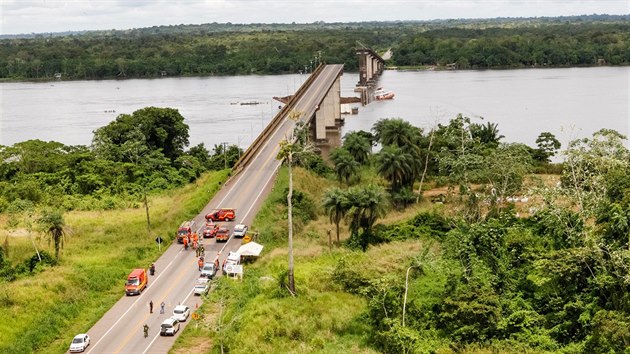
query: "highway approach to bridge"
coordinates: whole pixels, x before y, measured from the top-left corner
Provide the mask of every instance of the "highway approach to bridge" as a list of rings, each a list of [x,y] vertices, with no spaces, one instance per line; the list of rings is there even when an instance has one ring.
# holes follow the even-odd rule
[[[124,279],[121,279],[121,299],[87,332],[91,338],[91,343],[86,352],[91,354],[104,353],[167,353],[185,326],[194,320],[190,318],[182,324],[180,332],[173,337],[159,337],[159,329],[163,320],[171,316],[174,307],[179,304],[188,305],[193,312],[202,302],[202,298],[193,295],[192,291],[196,280],[200,276],[194,249],[184,250],[182,245],[173,243],[156,262],[156,274],[149,277],[148,288],[139,296],[125,296],[123,286]],[[276,158],[280,141],[290,135],[296,123],[282,116],[282,121],[273,130],[266,133],[266,141],[253,152],[253,158],[231,178],[194,219],[198,227],[205,223],[204,215],[216,208],[228,207],[237,209],[236,221],[223,223],[231,229],[238,223],[250,224],[273,185],[280,163]],[[291,103],[293,111],[302,112],[305,117],[311,117],[319,107],[319,103],[331,84],[341,73],[343,65],[325,65],[310,82],[300,89],[302,93],[297,95]],[[230,251],[235,251],[240,246],[241,240],[230,238],[227,243],[216,243],[213,238],[204,240],[206,260],[212,260],[219,253],[221,262]],[[150,327],[149,335],[146,339],[143,334],[144,323]],[[165,314],[160,314],[160,305],[163,301],[166,305]],[[149,301],[153,302],[153,314],[149,313]],[[243,276],[248,276],[246,267]]]

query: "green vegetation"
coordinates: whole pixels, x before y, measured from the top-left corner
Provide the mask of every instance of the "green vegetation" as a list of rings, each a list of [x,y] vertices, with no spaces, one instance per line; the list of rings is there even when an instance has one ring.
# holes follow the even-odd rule
[[[30,238],[39,233],[47,235],[54,245],[54,260],[45,252],[40,253],[34,242],[27,253],[20,253],[20,259],[9,260],[9,245],[5,245],[4,255],[0,255],[0,278],[11,281],[34,273],[39,265],[56,265],[65,240],[72,232],[72,225],[67,225],[64,213],[71,210],[97,211],[127,208],[138,208],[142,203],[145,209],[148,235],[152,232],[148,197],[183,186],[196,180],[204,171],[224,169],[226,163],[232,166],[241,154],[237,146],[215,146],[213,156],[200,144],[185,151],[188,144],[188,127],[176,109],[148,107],[132,113],[119,115],[115,121],[95,131],[92,146],[66,146],[60,143],[35,140],[18,143],[12,146],[0,146],[0,212],[6,216],[6,228],[9,234],[24,234]]]
[[[356,71],[358,67],[355,52],[357,41],[382,52],[393,50],[392,66],[413,68],[453,65],[461,69],[478,68],[595,65],[626,65],[630,63],[630,26],[627,16],[592,15],[588,16],[524,19],[454,20],[419,22],[388,22],[285,24],[254,24],[244,25],[222,24],[164,26],[122,31],[100,31],[64,34],[43,34],[31,36],[4,36],[0,41],[0,80],[51,80],[59,73],[63,79],[145,78],[167,76],[185,76],[293,73],[311,71],[320,61],[344,64],[346,71]]]
[[[369,155],[361,173],[364,183],[346,188],[334,173],[320,177],[301,169],[294,169],[294,189],[310,200],[320,200],[316,219],[302,221],[294,240],[296,297],[287,292],[285,196],[288,179],[286,169],[281,173],[273,193],[253,223],[266,250],[259,260],[247,266],[244,282],[221,278],[201,310],[202,320],[179,339],[173,352],[301,352],[476,353],[497,352],[529,353],[554,352],[625,352],[630,335],[626,327],[630,309],[628,301],[628,247],[630,240],[630,151],[624,147],[625,137],[607,129],[569,145],[560,184],[528,175],[541,152],[521,145],[502,143],[496,124],[477,126],[460,116],[428,133],[417,131],[416,144],[400,136],[390,139],[379,153]],[[444,189],[446,205],[425,202],[375,215],[374,228],[358,229],[352,192],[359,189],[369,200],[368,185],[375,182],[384,188],[391,201],[402,176],[411,176],[413,169],[396,164],[399,174],[385,173],[375,177],[384,161],[377,155],[403,141],[407,141],[406,152],[417,146],[422,157],[429,153],[428,184],[460,187]],[[328,232],[339,222],[343,244],[330,248]],[[401,125],[397,119],[379,121],[374,129],[376,140],[383,144],[382,127]],[[512,196],[526,194],[529,202],[512,202]],[[434,134],[431,150],[426,142]],[[553,141],[545,132],[543,138]]]
[[[318,352],[455,353],[515,352],[522,353],[625,352],[628,344],[630,235],[630,151],[625,147],[626,137],[605,128],[589,138],[574,141],[566,148],[560,176],[531,175],[534,168],[545,168],[559,147],[553,134],[542,132],[536,148],[504,142],[496,123],[476,124],[461,115],[425,131],[396,118],[377,121],[371,132],[356,132],[346,135],[336,162],[354,166],[356,178],[339,178],[339,168],[325,168],[321,159],[312,154],[293,160],[291,188],[288,167],[281,169],[274,188],[252,225],[265,249],[259,260],[246,264],[243,282],[221,276],[199,311],[202,318],[188,326],[179,338],[172,352]],[[7,232],[0,259],[4,277],[0,291],[0,317],[15,319],[0,326],[0,352],[61,352],[67,347],[68,333],[79,333],[94,324],[120,296],[120,281],[130,268],[146,265],[160,255],[151,237],[146,236],[145,211],[137,206],[110,210],[74,210],[63,213],[49,208],[24,208],[18,213],[2,213],[0,221]],[[230,174],[225,171],[203,174],[191,184],[150,197],[152,229],[170,241],[177,223],[196,214]],[[118,135],[135,137],[119,142],[107,137],[108,152],[139,151],[138,156],[161,154],[162,147],[142,153],[151,134],[133,129],[116,129]],[[292,206],[295,291],[289,291],[287,215]],[[291,151],[304,151],[303,127],[299,127]],[[187,153],[181,151],[161,161],[177,161]],[[134,161],[139,177],[148,175],[142,164]],[[50,256],[58,243],[59,257]],[[371,151],[375,143],[382,145],[379,152]],[[17,199],[15,205],[30,205]]]
[[[74,211],[65,213],[64,221],[68,230],[60,261],[53,266],[37,263],[33,271],[12,281],[0,280],[0,318],[11,319],[0,324],[0,353],[59,353],[65,351],[73,335],[84,331],[92,325],[120,299],[123,281],[129,270],[138,267],[146,267],[160,255],[153,239],[147,236],[144,210],[136,208],[104,211]],[[206,204],[209,197],[217,191],[228,176],[228,171],[205,173],[197,181],[184,187],[168,192],[163,196],[150,197],[151,218],[155,232],[168,242],[173,240],[175,231],[180,222],[197,214]],[[11,250],[5,261],[14,264],[21,262],[25,255],[33,254],[33,247],[27,233],[14,231],[3,235],[5,248],[0,253]],[[38,250],[52,251],[43,234],[32,233]],[[5,228],[12,216],[1,214],[0,222]],[[114,246],[118,252],[111,252]],[[40,251],[43,258],[46,253]]]
[[[66,210],[103,210],[131,206],[142,200],[145,194],[179,187],[195,180],[203,171],[224,169],[224,146],[215,146],[212,156],[202,143],[185,151],[188,144],[188,127],[176,109],[149,107],[127,114],[120,114],[115,121],[95,131],[92,146],[66,146],[60,143],[33,140],[17,143],[12,146],[0,146],[0,212],[19,213],[40,206],[52,206]],[[231,167],[238,158],[239,148],[231,145],[226,151],[225,158]]]

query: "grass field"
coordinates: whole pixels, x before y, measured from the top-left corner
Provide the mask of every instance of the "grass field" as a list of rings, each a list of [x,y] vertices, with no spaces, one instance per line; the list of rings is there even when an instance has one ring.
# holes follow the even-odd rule
[[[419,240],[391,243],[370,247],[366,253],[335,246],[329,247],[327,229],[335,229],[326,216],[320,214],[318,218],[304,226],[294,236],[295,276],[297,296],[292,298],[283,286],[286,275],[288,252],[286,246],[287,223],[286,209],[281,202],[288,184],[286,170],[281,171],[272,193],[257,215],[252,228],[260,232],[259,242],[265,246],[262,256],[254,262],[246,264],[243,281],[220,277],[199,312],[202,318],[190,325],[177,341],[171,353],[220,353],[222,349],[234,353],[377,353],[370,345],[370,326],[365,320],[367,305],[364,297],[346,292],[333,278],[334,269],[342,259],[349,260],[353,266],[368,279],[378,278],[387,273],[404,279],[406,264],[428,246],[434,252],[440,252],[437,248]],[[301,169],[294,169],[295,190],[303,192],[319,204],[324,191],[336,185],[329,180],[317,177]],[[379,222],[392,223],[407,219],[429,206],[422,204],[399,213],[391,212]],[[441,277],[431,277],[438,284],[418,284],[411,288],[411,292],[427,293],[426,299],[432,298],[431,290],[443,286]],[[348,238],[347,226],[343,225],[341,241]]]
[[[68,231],[65,246],[60,255],[61,261],[58,266],[45,268],[35,275],[24,277],[9,283],[0,283],[0,318],[6,320],[0,322],[0,353],[58,353],[66,351],[74,334],[86,331],[124,294],[122,287],[129,270],[138,267],[146,267],[160,255],[154,239],[157,234],[170,241],[179,223],[197,214],[208,202],[228,177],[228,170],[206,174],[195,183],[163,195],[150,198],[151,236],[148,235],[144,208],[94,212],[71,212],[64,215]],[[19,229],[10,233],[6,231],[7,219],[4,215],[2,240],[8,237],[11,263],[17,263],[32,256],[34,252],[28,233]],[[44,237],[35,240],[38,248],[54,255],[54,251]]]

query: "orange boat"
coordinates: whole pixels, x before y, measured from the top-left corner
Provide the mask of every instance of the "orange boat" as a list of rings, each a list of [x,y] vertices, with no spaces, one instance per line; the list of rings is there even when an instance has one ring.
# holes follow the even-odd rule
[[[385,91],[381,88],[379,87],[374,93],[376,101],[377,100],[384,100],[393,99],[395,95],[395,93],[391,91]]]

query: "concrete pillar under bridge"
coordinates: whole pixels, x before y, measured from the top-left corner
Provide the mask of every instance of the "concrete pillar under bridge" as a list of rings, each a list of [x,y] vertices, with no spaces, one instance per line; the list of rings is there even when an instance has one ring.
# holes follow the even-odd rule
[[[324,158],[327,158],[331,149],[341,145],[340,133],[343,122],[341,114],[341,92],[340,77],[337,77],[330,89],[320,103],[314,115],[309,124],[309,138],[320,152]]]
[[[377,78],[382,74],[384,67],[384,60],[372,50],[368,48],[359,48],[356,53],[359,57],[359,80],[354,91],[360,93],[362,105],[367,105],[371,100],[371,93],[376,83]]]
[[[356,53],[359,58],[359,81],[357,86],[370,86],[382,72],[384,67],[384,60],[376,53],[372,50],[368,48],[359,48]]]

